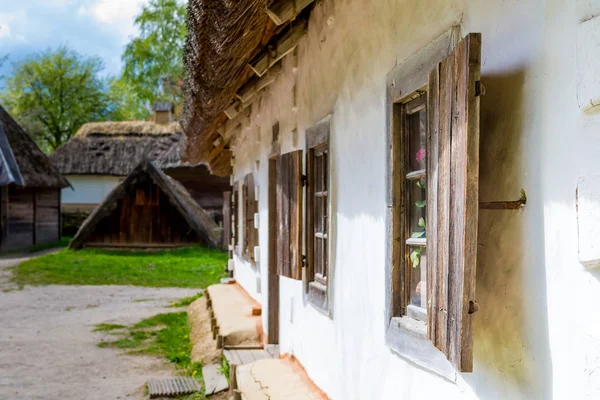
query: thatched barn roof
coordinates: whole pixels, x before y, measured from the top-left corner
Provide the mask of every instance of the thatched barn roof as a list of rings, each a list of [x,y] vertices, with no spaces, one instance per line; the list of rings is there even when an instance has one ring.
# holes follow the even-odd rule
[[[277,55],[277,46],[289,38],[292,29],[306,21],[308,13],[298,14],[313,0],[299,0],[294,2],[292,15],[282,19],[275,18],[276,11],[284,8],[289,1],[285,0],[189,0],[188,5],[188,35],[184,51],[184,64],[186,71],[183,127],[189,141],[187,156],[191,162],[207,162],[213,174],[224,176],[231,173],[231,152],[228,146],[229,138],[223,136],[218,130],[233,116],[224,114],[225,109],[236,107],[236,92],[255,76],[261,76],[252,65],[266,50]]]
[[[0,106],[0,185],[6,185],[12,183],[20,186],[44,188],[63,188],[69,186],[69,182],[61,175],[49,159],[31,138],[9,114],[4,108]]]
[[[127,176],[143,159],[148,158],[161,168],[168,168],[189,165],[181,160],[185,150],[187,139],[178,123],[162,124],[143,121],[128,121],[124,122],[101,122],[84,124],[74,136],[66,143],[57,149],[50,157],[61,173],[69,175],[102,175]]]
[[[80,249],[101,221],[117,207],[118,201],[129,194],[129,188],[134,186],[142,175],[147,175],[164,191],[172,205],[176,208],[207,246],[214,247],[219,247],[219,238],[222,230],[205,210],[194,200],[190,194],[179,182],[168,176],[156,165],[147,159],[143,159],[134,169],[126,179],[122,181],[88,217],[84,222],[70,244],[70,249]]]

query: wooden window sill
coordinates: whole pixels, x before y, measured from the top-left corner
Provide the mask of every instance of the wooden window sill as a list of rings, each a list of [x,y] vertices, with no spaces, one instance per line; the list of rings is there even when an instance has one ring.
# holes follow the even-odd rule
[[[420,321],[410,317],[403,317],[401,318],[393,317],[389,324],[386,336],[386,341],[388,346],[393,352],[424,369],[442,377],[452,382],[456,382],[457,375],[455,370],[442,352],[435,348],[427,336],[427,327],[425,321]]]

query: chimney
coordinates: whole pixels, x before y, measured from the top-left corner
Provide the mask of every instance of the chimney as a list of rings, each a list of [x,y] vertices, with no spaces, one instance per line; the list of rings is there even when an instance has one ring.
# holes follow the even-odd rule
[[[154,113],[153,120],[157,124],[167,124],[172,122],[172,115],[174,110],[174,106],[172,102],[157,102],[153,104],[152,109]]]

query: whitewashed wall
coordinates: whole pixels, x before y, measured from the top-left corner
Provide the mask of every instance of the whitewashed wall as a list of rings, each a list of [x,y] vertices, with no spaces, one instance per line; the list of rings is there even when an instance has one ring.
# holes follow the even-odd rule
[[[89,175],[68,175],[66,177],[74,188],[68,187],[62,190],[62,204],[100,204],[106,196],[115,188],[122,179],[122,177]]]
[[[592,230],[578,230],[576,199],[578,181],[600,174],[600,111],[584,110],[588,97],[599,98],[600,28],[589,23],[600,11],[600,0],[421,0],[319,0],[310,21],[308,35],[299,46],[297,55],[284,59],[284,74],[252,108],[252,120],[235,146],[234,178],[239,179],[252,170],[259,188],[261,262],[256,270],[236,256],[235,277],[264,307],[263,321],[266,327],[268,236],[268,160],[272,123],[281,123],[282,153],[304,148],[304,130],[333,112],[331,139],[331,261],[335,267],[333,319],[321,314],[304,300],[301,282],[280,278],[281,352],[295,355],[313,380],[333,399],[594,399],[600,397],[600,270],[584,267],[578,258],[580,247],[600,240]],[[405,361],[385,346],[385,303],[385,75],[395,66],[455,24],[461,24],[463,33],[482,32],[482,82],[486,89],[481,106],[481,139],[480,200],[517,200],[521,187],[527,192],[528,204],[523,211],[480,211],[477,298],[481,308],[476,315],[474,330],[474,373],[458,375],[457,383],[446,381]],[[598,218],[600,188],[591,186],[586,194],[585,218]],[[262,294],[257,291],[256,276],[262,276]]]

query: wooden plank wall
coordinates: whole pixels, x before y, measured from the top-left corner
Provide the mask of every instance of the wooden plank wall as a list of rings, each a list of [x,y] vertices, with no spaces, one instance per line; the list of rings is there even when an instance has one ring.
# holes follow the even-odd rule
[[[11,185],[2,188],[0,199],[0,219],[2,226],[2,240],[0,248],[5,249],[12,249],[30,246],[34,244],[46,243],[59,240],[60,224],[60,189],[50,189],[22,188]]]
[[[190,193],[196,202],[212,215],[217,224],[223,222],[223,192],[231,190],[230,182],[228,178],[223,178],[212,175],[208,172],[207,168],[203,166],[197,167],[186,167],[167,169],[164,172],[181,183]]]
[[[35,191],[28,188],[24,189],[13,186],[9,186],[8,191],[8,198],[7,235],[6,240],[2,245],[2,249],[11,249],[30,246],[34,243],[34,199]]]
[[[36,203],[37,207],[36,212],[36,226],[35,235],[36,243],[44,243],[56,241],[60,239],[59,235],[60,229],[60,191],[54,189],[52,190],[40,190],[36,192]]]
[[[119,201],[117,206],[113,212],[102,220],[88,239],[86,243],[92,245],[111,246],[157,246],[182,245],[188,243],[200,243],[200,238],[188,224],[175,207],[171,205],[168,198],[161,189],[149,179],[145,179],[132,188],[128,195]]]

